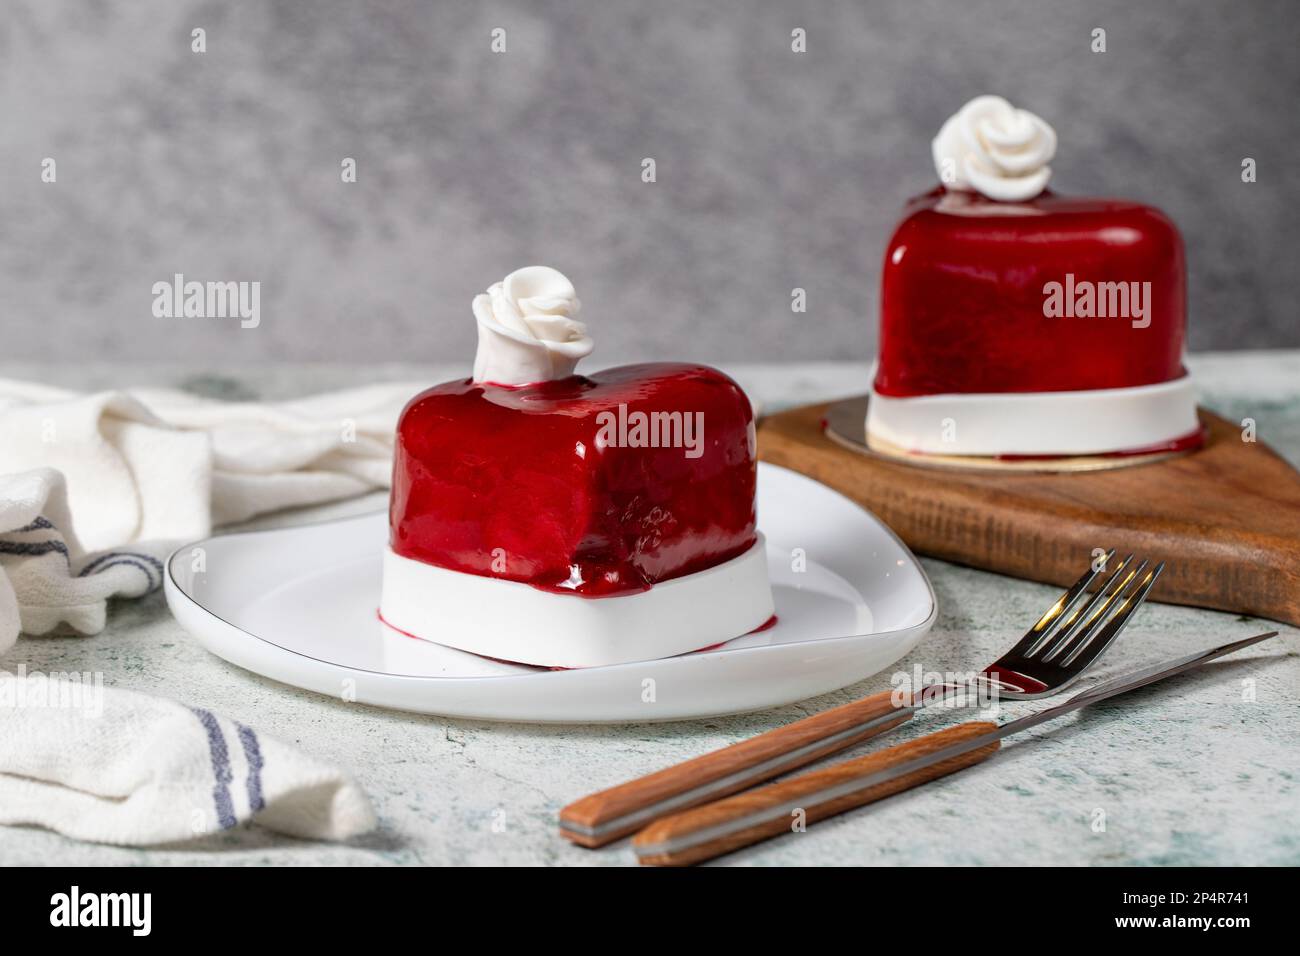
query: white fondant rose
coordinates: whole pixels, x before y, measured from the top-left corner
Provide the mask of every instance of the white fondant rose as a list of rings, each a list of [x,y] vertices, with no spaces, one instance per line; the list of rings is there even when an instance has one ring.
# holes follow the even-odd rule
[[[1000,97],[986,95],[974,98],[945,122],[932,144],[934,163],[941,180],[948,189],[972,190],[998,201],[1024,201],[1039,195],[1045,188],[1051,175],[1050,163],[1056,151],[1057,138],[1053,129],[1035,114],[1016,108]]]
[[[472,308],[478,327],[478,344],[473,373],[474,381],[508,385],[520,385],[572,376],[577,362],[592,351],[593,343],[584,324],[576,319],[581,306],[572,284],[560,271],[544,266],[530,266],[515,271],[473,299]]]

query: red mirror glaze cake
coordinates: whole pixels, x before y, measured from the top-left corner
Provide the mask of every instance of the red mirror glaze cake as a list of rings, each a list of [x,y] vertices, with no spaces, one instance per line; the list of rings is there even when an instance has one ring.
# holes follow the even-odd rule
[[[1183,365],[1186,303],[1183,243],[1174,224],[1156,209],[1126,200],[1064,197],[1046,191],[1057,138],[1044,121],[995,97],[978,97],[947,122],[933,144],[934,161],[944,185],[908,203],[886,251],[882,279],[879,355],[867,420],[868,441],[873,447],[909,454],[1008,457],[1052,457],[1166,452],[1194,447],[1201,439],[1192,387]]]
[[[513,273],[473,302],[481,339],[473,378],[435,386],[410,401],[398,424],[381,617],[397,630],[498,658],[554,666],[586,666],[666,656],[721,643],[763,625],[773,613],[764,549],[755,521],[756,458],[754,417],[745,394],[730,378],[706,366],[670,363],[624,366],[585,377],[573,373],[576,362],[592,350],[571,283],[556,270],[532,266]]]
[[[660,363],[612,368],[600,373],[514,387],[460,380],[433,387],[417,397],[404,410],[398,429],[391,511],[391,546],[398,555],[458,571],[523,582],[544,590],[593,597],[634,592],[737,557],[756,544],[754,424],[747,398],[730,378],[705,366]]]

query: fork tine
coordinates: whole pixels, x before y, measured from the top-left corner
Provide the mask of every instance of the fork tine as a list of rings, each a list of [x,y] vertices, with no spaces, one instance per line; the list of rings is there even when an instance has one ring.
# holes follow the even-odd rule
[[[1062,662],[1062,666],[1082,670],[1107,648],[1110,644],[1127,625],[1132,615],[1144,602],[1149,592],[1165,567],[1164,562],[1159,562],[1141,581],[1137,588],[1119,604],[1114,615],[1095,639],[1085,642],[1070,652]],[[1087,656],[1080,660],[1079,658],[1086,650]]]
[[[1055,651],[1059,650],[1062,642],[1069,639],[1081,622],[1086,622],[1100,603],[1106,599],[1108,592],[1116,582],[1120,580],[1133,561],[1134,555],[1130,552],[1114,570],[1109,580],[1104,582],[1089,598],[1064,617],[1050,642],[1041,642],[1033,650],[1038,660],[1045,660]]]
[[[1089,562],[1088,569],[1043,615],[1025,634],[1019,643],[1012,648],[1004,657],[1021,656],[1030,657],[1056,632],[1055,626],[1064,615],[1068,614],[1100,572],[1095,569],[1093,562]],[[1114,556],[1114,549],[1109,549],[1102,561],[1102,572]]]
[[[1107,583],[1101,587],[1081,613],[1063,627],[1059,636],[1041,657],[1042,661],[1049,662],[1058,657],[1077,640],[1085,641],[1105,620],[1114,604],[1134,579],[1141,576],[1149,563],[1143,559],[1134,570],[1130,568],[1130,560],[1126,559]]]

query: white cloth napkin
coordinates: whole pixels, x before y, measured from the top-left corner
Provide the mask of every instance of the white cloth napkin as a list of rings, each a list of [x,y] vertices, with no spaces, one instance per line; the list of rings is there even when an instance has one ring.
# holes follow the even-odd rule
[[[0,474],[51,466],[65,475],[69,505],[82,543],[91,551],[150,540],[188,540],[208,534],[213,525],[241,521],[261,513],[339,499],[389,485],[394,427],[403,404],[424,387],[416,382],[376,385],[277,403],[223,402],[163,388],[83,394],[33,383],[0,379]]]
[[[105,624],[107,601],[111,596],[137,597],[162,586],[163,560],[171,546],[169,542],[148,542],[86,554],[78,539],[69,509],[63,475],[47,467],[14,475],[0,475],[0,656],[10,648],[20,632],[42,635],[64,624],[84,634],[97,633]]]
[[[92,674],[28,674],[22,665],[15,674],[0,670],[0,824],[42,825],[78,839],[117,844],[138,845],[181,841],[251,820],[281,832],[317,839],[343,839],[373,828],[374,817],[364,793],[341,772],[234,722],[160,698],[105,686]],[[63,624],[88,634],[103,628],[108,597],[135,597],[161,586],[167,543],[142,543],[86,554],[80,546],[61,473],[47,467],[15,475],[0,475],[0,655],[12,645],[20,632],[43,633]]]
[[[303,839],[343,840],[371,830],[376,821],[367,797],[356,784],[339,771],[246,726],[204,710],[128,690],[107,688],[87,675],[28,674],[21,668],[18,673],[0,672],[0,824],[42,826],[77,839],[120,845],[147,845],[185,841],[250,821]]]
[[[222,402],[173,390],[149,389],[81,394],[39,384],[0,379],[0,477],[0,510],[0,654],[12,644],[19,630],[41,635],[63,624],[88,634],[103,628],[107,598],[138,596],[162,585],[162,559],[172,546],[208,534],[214,525],[243,520],[261,513],[344,498],[389,485],[395,423],[405,402],[422,388],[417,382],[376,385],[278,403]]]

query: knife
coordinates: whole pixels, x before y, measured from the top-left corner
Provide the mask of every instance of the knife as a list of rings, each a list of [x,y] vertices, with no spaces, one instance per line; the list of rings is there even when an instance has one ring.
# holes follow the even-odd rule
[[[634,838],[633,849],[642,865],[686,865],[710,859],[925,783],[988,759],[1000,749],[1001,739],[1092,704],[1141,688],[1277,635],[1275,630],[1130,672],[1098,684],[1057,705],[1000,725],[989,721],[966,722],[893,747],[709,803],[654,821]]]

